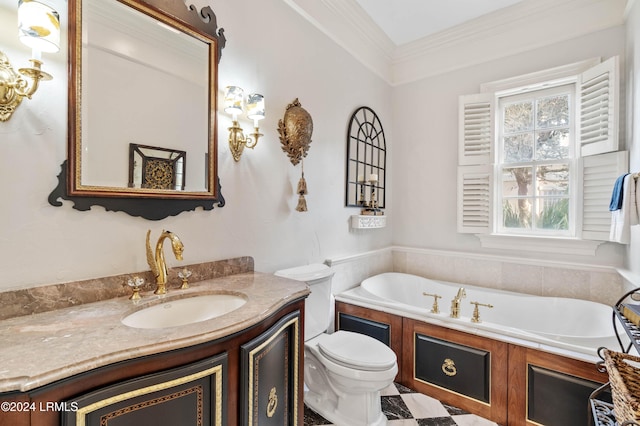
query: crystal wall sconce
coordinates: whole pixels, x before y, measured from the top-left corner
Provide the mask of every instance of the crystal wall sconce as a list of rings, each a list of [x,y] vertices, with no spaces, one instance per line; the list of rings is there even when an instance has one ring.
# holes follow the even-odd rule
[[[265,101],[262,95],[254,93],[247,96],[246,103],[246,116],[254,121],[254,132],[249,134],[251,137],[244,136],[243,130],[239,125],[237,117],[244,112],[244,107],[245,101],[243,88],[235,86],[227,86],[225,90],[224,101],[224,110],[232,116],[232,127],[228,127],[229,133],[229,146],[234,160],[238,162],[245,147],[253,149],[257,145],[259,137],[263,136],[259,131],[259,120],[265,118]]]
[[[30,99],[37,90],[41,81],[51,80],[53,76],[41,70],[41,52],[59,52],[60,26],[59,14],[51,7],[40,1],[19,0],[18,7],[18,35],[21,42],[32,48],[31,67],[21,68],[16,72],[10,63],[7,55],[0,50],[0,121],[8,121],[17,107],[25,97]]]

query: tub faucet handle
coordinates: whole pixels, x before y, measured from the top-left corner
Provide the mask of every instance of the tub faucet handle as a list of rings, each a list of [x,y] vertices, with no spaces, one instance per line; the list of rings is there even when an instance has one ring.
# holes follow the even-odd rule
[[[474,305],[475,305],[472,318],[471,319],[472,322],[476,323],[480,323],[481,321],[479,315],[479,306],[483,306],[489,308],[493,308],[493,305],[489,304],[485,304],[477,302],[469,302]]]
[[[432,294],[424,292],[423,291],[423,295],[426,296],[434,297],[434,300],[431,311],[429,312],[436,314],[440,313],[438,305],[438,299],[443,297],[437,294]]]

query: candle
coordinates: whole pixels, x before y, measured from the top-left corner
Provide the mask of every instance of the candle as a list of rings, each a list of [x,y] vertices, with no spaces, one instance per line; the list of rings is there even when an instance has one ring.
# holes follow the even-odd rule
[[[372,182],[378,182],[378,174],[370,174],[369,177],[369,181]]]
[[[357,181],[358,183],[362,183],[366,180],[364,180],[364,175],[360,174],[359,176],[358,174]]]

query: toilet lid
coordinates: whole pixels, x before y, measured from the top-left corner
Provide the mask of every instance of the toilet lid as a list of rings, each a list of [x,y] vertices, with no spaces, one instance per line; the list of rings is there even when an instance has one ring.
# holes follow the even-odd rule
[[[357,333],[345,331],[337,331],[318,342],[318,346],[323,355],[335,362],[355,369],[373,371],[378,371],[390,369],[396,364],[396,355],[390,348],[381,342],[369,336]]]

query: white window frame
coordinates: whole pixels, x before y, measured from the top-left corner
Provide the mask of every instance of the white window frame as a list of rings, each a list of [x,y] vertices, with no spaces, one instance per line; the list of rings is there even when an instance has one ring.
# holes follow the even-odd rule
[[[576,236],[576,226],[577,218],[576,209],[577,191],[579,184],[577,171],[578,163],[577,134],[576,136],[578,116],[576,112],[576,95],[577,77],[557,82],[552,85],[548,84],[531,86],[524,89],[510,90],[496,93],[497,116],[496,121],[496,134],[494,158],[494,185],[496,189],[493,203],[495,207],[494,211],[493,226],[496,235],[512,235],[546,237],[558,237],[571,238]],[[532,98],[532,94],[538,97],[569,92],[569,114],[571,118],[570,133],[569,155],[565,162],[569,164],[569,208],[570,228],[565,231],[544,230],[540,229],[532,230],[504,227],[502,202],[503,200],[502,169],[512,165],[504,163],[504,136],[503,132],[504,110],[503,105],[505,101],[511,103]],[[537,162],[532,160],[531,165]]]
[[[628,170],[627,152],[618,150],[619,78],[619,59],[615,57],[605,61],[595,58],[565,66],[481,85],[480,94],[460,96],[459,121],[458,189],[458,232],[475,234],[480,238],[483,247],[520,250],[537,252],[594,255],[597,246],[608,239],[610,216],[608,211],[609,183],[614,182],[616,177]],[[496,181],[495,165],[497,125],[496,114],[497,94],[514,93],[569,83],[577,80],[576,96],[576,115],[580,118],[576,125],[578,166],[575,170],[578,189],[575,194],[576,230],[574,237],[496,234],[496,199],[495,193]],[[608,83],[606,100],[594,103],[592,95],[600,86],[603,74]],[[592,108],[594,104],[600,109],[600,120],[595,122],[596,133],[593,131],[594,121],[586,120],[583,108]],[[594,182],[601,184],[598,189]]]

